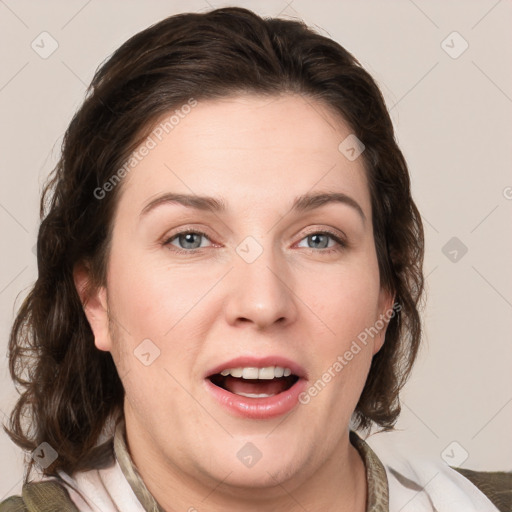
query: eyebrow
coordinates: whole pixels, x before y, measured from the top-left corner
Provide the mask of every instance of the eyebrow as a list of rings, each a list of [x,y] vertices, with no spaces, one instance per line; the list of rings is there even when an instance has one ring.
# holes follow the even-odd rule
[[[170,193],[165,193],[158,196],[145,205],[140,213],[140,217],[146,216],[149,212],[162,205],[167,204],[178,204],[188,208],[217,213],[225,212],[227,208],[226,202],[221,198],[216,198],[209,196],[202,196],[186,194]],[[343,193],[337,192],[317,192],[302,195],[296,198],[292,204],[291,211],[303,212],[310,211],[331,203],[339,203],[347,205],[355,209],[365,224],[366,217],[360,205],[351,197]]]

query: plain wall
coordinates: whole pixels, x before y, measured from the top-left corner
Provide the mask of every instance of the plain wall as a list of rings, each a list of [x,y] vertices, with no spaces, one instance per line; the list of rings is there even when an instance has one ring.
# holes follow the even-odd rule
[[[247,7],[267,16],[299,17],[351,51],[379,83],[391,112],[400,145],[410,165],[413,195],[425,221],[426,247],[427,305],[423,315],[425,331],[424,346],[402,398],[403,411],[395,433],[372,436],[370,443],[399,444],[449,460],[463,467],[484,470],[512,470],[512,447],[511,312],[512,307],[511,232],[512,187],[511,164],[512,116],[512,48],[511,41],[512,3],[503,1],[334,1],[312,2],[307,0],[226,2],[182,1],[5,1],[0,3],[0,97],[1,131],[0,231],[2,242],[0,274],[0,349],[4,355],[15,310],[37,277],[37,264],[33,249],[37,237],[39,197],[44,180],[57,161],[62,136],[98,65],[131,35],[171,14],[230,5]],[[0,435],[0,498],[21,491],[22,453],[2,431]],[[17,396],[8,374],[7,359],[0,359],[0,416],[4,421]],[[32,42],[51,49],[49,36],[38,36],[46,30],[58,43],[58,49],[45,60],[32,49]],[[463,256],[462,243],[468,250]]]

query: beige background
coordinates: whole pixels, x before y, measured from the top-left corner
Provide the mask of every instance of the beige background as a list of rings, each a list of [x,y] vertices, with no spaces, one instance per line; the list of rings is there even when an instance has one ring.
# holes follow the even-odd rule
[[[476,469],[512,470],[512,387],[511,374],[512,352],[511,325],[512,294],[511,243],[512,177],[510,173],[512,129],[512,48],[511,41],[512,3],[506,0],[456,1],[405,0],[388,2],[310,1],[303,0],[226,2],[206,1],[26,1],[0,0],[0,94],[1,132],[0,231],[2,242],[0,274],[0,349],[4,354],[14,311],[36,278],[37,268],[33,251],[38,225],[38,200],[43,181],[57,161],[62,134],[79,104],[97,66],[130,35],[171,14],[186,11],[201,11],[224,5],[241,5],[268,16],[299,17],[347,47],[377,79],[386,97],[403,151],[410,165],[414,195],[425,222],[427,248],[426,263],[428,303],[424,316],[427,340],[403,397],[403,412],[398,426],[401,433],[384,435],[384,443],[403,443],[411,451],[423,451],[461,466]],[[2,431],[0,435],[0,498],[19,491],[22,473],[21,454]],[[0,359],[0,417],[4,419],[16,398],[8,375],[6,359]],[[30,46],[46,30],[60,45],[53,54],[44,60]],[[469,249],[453,263],[453,247],[442,248],[454,236]],[[464,48],[464,39],[470,46],[457,58],[450,57]],[[371,438],[377,447],[383,441],[382,435]]]

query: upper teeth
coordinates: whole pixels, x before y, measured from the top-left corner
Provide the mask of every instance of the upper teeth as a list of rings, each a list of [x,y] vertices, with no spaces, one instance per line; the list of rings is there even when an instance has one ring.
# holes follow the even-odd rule
[[[286,377],[291,375],[292,373],[291,369],[277,366],[273,366],[269,367],[260,368],[252,367],[242,367],[226,369],[221,372],[222,377],[230,375],[234,377],[246,379],[263,379],[270,380],[274,378]]]

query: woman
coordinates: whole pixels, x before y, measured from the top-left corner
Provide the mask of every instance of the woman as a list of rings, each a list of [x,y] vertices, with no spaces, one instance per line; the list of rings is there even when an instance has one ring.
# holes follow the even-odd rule
[[[409,499],[411,510],[498,510],[499,475],[464,473],[439,465],[437,479],[428,490],[417,461],[380,460],[359,434],[373,427],[391,430],[400,412],[399,393],[411,370],[421,339],[419,308],[423,291],[423,231],[419,213],[411,197],[408,171],[378,86],[344,48],[297,22],[262,18],[242,8],[226,8],[204,13],[173,16],[132,37],[96,72],[87,98],[66,132],[61,160],[43,194],[37,252],[40,276],[17,316],[10,339],[10,370],[23,392],[12,414],[8,431],[14,442],[32,454],[28,465],[44,472],[41,482],[24,484],[22,497],[9,498],[0,510],[53,510],[364,511],[398,510],[400,500]],[[484,479],[488,497],[466,479]]]

